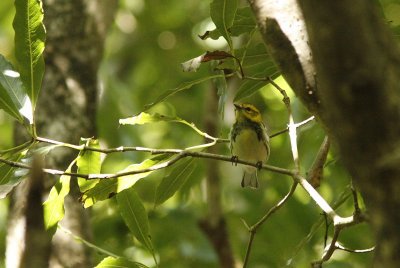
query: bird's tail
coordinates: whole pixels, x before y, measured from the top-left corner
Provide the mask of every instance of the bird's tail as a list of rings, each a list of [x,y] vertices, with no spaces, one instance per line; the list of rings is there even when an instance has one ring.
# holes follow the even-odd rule
[[[248,187],[252,188],[257,189],[259,185],[257,173],[257,170],[253,170],[249,171],[248,170],[244,170],[244,171],[241,184],[242,187]]]

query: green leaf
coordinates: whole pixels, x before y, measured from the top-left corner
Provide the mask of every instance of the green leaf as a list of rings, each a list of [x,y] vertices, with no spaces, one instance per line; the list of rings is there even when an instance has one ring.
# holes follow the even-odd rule
[[[35,107],[41,86],[44,70],[44,63],[43,54],[45,43],[45,29],[43,23],[43,12],[41,0],[15,0],[15,4],[16,12],[13,24],[15,32],[15,47],[16,55],[19,65],[19,70],[21,74],[21,78],[27,90],[27,93],[32,103],[33,107]]]
[[[26,170],[21,170],[23,169],[16,168],[4,163],[0,163],[0,199],[2,199],[6,197],[13,189],[16,186],[22,181],[23,177],[27,174]],[[13,154],[8,157],[2,157],[10,161],[17,162],[18,162],[23,158],[25,157],[28,151],[29,150],[23,150],[22,152],[16,153]]]
[[[181,123],[191,128],[195,131],[200,135],[204,137],[212,138],[211,136],[197,128],[193,123],[190,123],[178,117],[174,117],[163,115],[157,113],[153,114],[143,112],[139,114],[139,115],[119,120],[119,123],[123,125],[129,124],[130,125],[140,125],[149,123],[164,122],[172,122]]]
[[[46,230],[50,230],[50,234],[54,234],[57,228],[58,222],[62,220],[65,214],[64,205],[64,200],[70,190],[70,182],[71,176],[67,175],[62,175],[56,183],[51,189],[49,195],[47,199],[43,204],[44,208],[44,221]],[[76,161],[75,159],[69,166],[65,172],[71,172],[72,167]]]
[[[84,150],[79,153],[77,160],[77,173],[82,174],[100,174],[101,170],[101,156],[100,152],[93,151],[89,150]],[[95,179],[89,180],[82,178],[78,178],[78,184],[82,193],[94,187],[99,181],[99,179]],[[96,148],[100,149],[99,141],[95,139],[91,138],[86,139],[81,137],[80,145],[84,144],[89,147]]]
[[[231,28],[230,32],[232,36],[238,36],[244,33],[249,33],[256,28],[256,22],[252,11],[250,7],[251,6],[247,6],[242,8],[237,9],[237,10],[233,24]]]
[[[154,251],[152,243],[150,238],[149,223],[146,211],[144,206],[136,192],[133,188],[129,188],[117,194],[116,196],[120,213],[126,224],[134,236],[154,255]]]
[[[156,205],[162,204],[164,202],[174,195],[185,183],[195,169],[195,166],[192,158],[187,160],[183,161],[176,166],[169,175],[163,178],[161,182],[158,186],[156,191],[155,204]]]
[[[0,54],[0,109],[4,109],[5,111],[16,119],[21,123],[23,123],[23,117],[27,118],[31,124],[33,120],[31,104],[29,98],[25,92],[26,91],[24,87],[19,73],[15,71],[14,67]]]
[[[230,35],[233,36],[238,36],[245,33],[249,33],[256,28],[256,22],[252,11],[251,11],[251,7],[247,6],[242,8],[237,9],[233,23],[229,31]],[[217,29],[215,29],[210,31],[206,31],[203,35],[199,36],[202,40],[204,40],[208,38],[215,40],[219,39],[222,35],[220,31]]]
[[[268,53],[264,44],[258,43],[245,48],[239,49],[236,53],[238,58],[240,58],[242,62],[242,66],[245,76],[251,74],[252,77],[257,79],[248,79],[243,82],[239,88],[234,98],[234,102],[240,100],[249,96],[253,94],[265,85],[268,84],[267,77],[276,78],[279,74],[278,70],[276,66],[270,57]]]
[[[153,171],[129,175],[114,179],[103,179],[91,189],[83,194],[82,199],[85,208],[89,207],[99,201],[107,199],[124,190],[133,186],[137,181],[150,175]],[[144,160],[141,164],[134,164],[130,165],[126,168],[117,173],[123,173],[132,171],[136,171],[146,169],[155,166],[168,160],[172,156],[169,154],[161,154],[149,159]]]
[[[233,23],[235,16],[237,10],[238,0],[214,0],[210,5],[210,14],[211,18],[219,31],[226,40],[231,50],[233,49],[232,42],[230,35],[230,29]]]
[[[130,261],[130,260],[124,258],[106,257],[94,268],[146,268],[148,267],[140,263]]]
[[[195,85],[199,84],[214,78],[221,77],[221,75],[214,75],[212,76],[204,77],[193,81],[185,82],[181,84],[176,88],[167,90],[157,97],[155,101],[151,103],[145,105],[145,110],[147,110],[160,103],[179,92],[184,90],[189,89]]]

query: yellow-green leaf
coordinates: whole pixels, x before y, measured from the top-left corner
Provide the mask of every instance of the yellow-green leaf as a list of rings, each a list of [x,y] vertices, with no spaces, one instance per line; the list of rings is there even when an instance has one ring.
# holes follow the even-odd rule
[[[101,156],[100,152],[93,151],[89,150],[84,150],[79,153],[77,160],[77,173],[82,174],[99,174],[101,170]],[[78,184],[82,193],[94,187],[99,181],[98,179],[88,180],[82,178],[78,178]],[[86,139],[82,138],[80,144],[84,144],[89,147],[96,148],[100,149],[99,141],[95,139],[90,138]]]

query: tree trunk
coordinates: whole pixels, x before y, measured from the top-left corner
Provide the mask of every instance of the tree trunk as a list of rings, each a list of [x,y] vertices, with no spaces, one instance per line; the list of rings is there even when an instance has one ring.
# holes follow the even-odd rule
[[[97,72],[102,57],[106,32],[112,21],[114,12],[117,6],[117,1],[86,1],[82,0],[60,1],[52,1],[44,0],[45,25],[47,32],[46,46],[44,55],[46,64],[45,74],[36,112],[38,135],[41,136],[75,144],[79,142],[80,137],[91,137],[96,135],[96,103],[98,92]],[[53,238],[52,253],[49,267],[92,267],[88,249],[72,237],[58,230]],[[78,201],[79,195],[76,180],[71,180],[71,194],[66,197],[65,204],[66,215],[60,224],[77,235],[86,239],[90,239],[90,228],[88,214]],[[17,213],[26,205],[24,201],[28,193],[22,183],[18,196],[14,195],[14,200],[11,204],[10,211],[9,229],[7,242],[11,241],[18,245],[29,244],[21,237],[15,237],[18,232],[12,223],[23,221],[24,213]],[[77,154],[76,151],[58,149],[46,158],[46,165],[64,170]],[[16,247],[12,249],[8,246],[7,252],[13,251]],[[54,178],[50,184],[54,184]]]
[[[292,72],[283,69],[283,74],[295,91],[312,113],[318,117],[339,148],[341,156],[347,168],[362,191],[370,216],[372,226],[375,231],[377,242],[375,267],[397,267],[400,262],[400,238],[399,234],[400,218],[399,210],[400,204],[400,156],[399,151],[400,135],[400,85],[397,81],[400,76],[400,50],[373,1],[331,1],[301,0],[300,6],[307,30],[309,43],[313,58],[308,64],[313,65],[316,72],[317,84],[310,90],[305,83],[296,83],[298,77],[307,80],[303,66]],[[256,0],[251,2],[258,19],[264,39],[271,40],[266,34],[273,32],[282,38],[291,58],[283,53],[271,53],[281,67],[291,63],[298,66],[301,61],[300,55],[292,56],[298,44],[285,34],[276,17],[271,17],[266,10],[271,10],[272,1],[264,0]],[[272,41],[268,44],[270,51],[283,49],[278,42]],[[298,5],[296,1],[281,0],[280,5],[284,2],[293,2],[291,6]],[[305,97],[307,92],[316,97],[315,99]],[[289,14],[294,10],[287,9],[283,10]]]

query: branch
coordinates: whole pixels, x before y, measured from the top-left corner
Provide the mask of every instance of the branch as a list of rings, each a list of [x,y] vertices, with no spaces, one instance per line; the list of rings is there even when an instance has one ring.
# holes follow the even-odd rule
[[[144,169],[126,172],[111,174],[83,174],[70,172],[66,172],[59,170],[44,168],[43,172],[54,175],[65,175],[78,177],[90,180],[95,179],[109,179],[127,176],[162,169],[172,165],[182,159],[186,157],[202,158],[218,160],[219,161],[232,162],[232,157],[228,156],[201,152],[194,152],[177,149],[156,149],[140,147],[128,147],[129,151],[136,151],[149,152],[153,154],[176,154],[176,157],[166,162],[152,166],[152,167]],[[293,176],[294,172],[290,170],[269,165],[263,164],[261,169],[267,170],[284,175]],[[0,162],[2,162],[13,167],[17,167],[25,169],[32,169],[29,165],[0,158]],[[257,163],[245,161],[238,159],[236,162],[240,164],[258,167]],[[103,149],[89,148],[94,151],[106,151],[109,149]],[[118,151],[127,151],[122,148]]]
[[[250,227],[244,222],[248,229],[250,233],[249,241],[248,244],[244,261],[243,268],[247,267],[248,262],[255,234],[258,229],[269,217],[283,206],[286,202],[293,194],[298,184],[299,183],[295,182],[292,185],[291,189],[289,191],[275,206],[271,207],[269,211],[256,223]]]

